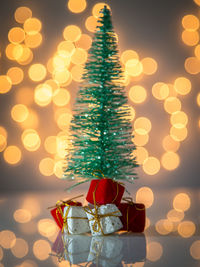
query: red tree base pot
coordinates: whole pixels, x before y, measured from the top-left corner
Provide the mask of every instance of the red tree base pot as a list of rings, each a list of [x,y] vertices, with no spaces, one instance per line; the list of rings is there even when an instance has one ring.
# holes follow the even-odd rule
[[[101,205],[108,204],[113,203],[111,204],[119,205],[120,202],[122,198],[124,191],[124,187],[119,183],[111,179],[103,178],[101,179],[95,179],[91,181],[88,193],[86,197],[86,199],[89,203],[94,204],[94,199],[95,197],[96,204]]]

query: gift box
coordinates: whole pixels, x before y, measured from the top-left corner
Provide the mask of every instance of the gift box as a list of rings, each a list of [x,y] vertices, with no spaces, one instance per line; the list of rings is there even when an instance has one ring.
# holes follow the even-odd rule
[[[144,234],[142,233],[138,233],[137,235],[130,233],[125,233],[124,231],[124,234],[120,235],[120,239],[123,243],[122,253],[123,257],[123,260],[125,264],[133,264],[137,262],[144,262],[146,259],[146,238]]]
[[[122,217],[120,217],[121,221],[122,221],[123,227],[121,230],[135,232],[139,233],[144,231],[145,225],[145,208],[144,204],[136,203],[132,203],[134,202],[130,201],[126,203],[120,203],[118,206],[118,207],[122,214]]]
[[[64,233],[69,234],[80,234],[90,232],[90,229],[88,220],[87,215],[83,207],[75,206],[67,206],[64,208],[63,221],[63,227]]]
[[[64,259],[68,261],[72,264],[78,264],[82,263],[87,262],[89,253],[90,252],[91,236],[83,235],[67,235],[65,233],[63,237],[65,249],[64,254]]]
[[[107,259],[115,261],[115,260],[120,258],[119,262],[121,261],[122,257],[122,251],[123,243],[119,237],[120,236],[93,236],[91,241],[89,257],[88,256],[88,261],[90,261],[97,262],[97,258],[99,258],[102,260],[107,260]]]
[[[122,215],[118,208],[113,204],[106,204],[108,205],[103,205],[99,206],[95,205],[94,209],[86,208],[85,208],[89,222],[91,232],[93,236],[104,235],[115,232],[123,227],[123,226],[119,218]]]
[[[83,205],[79,202],[75,201],[71,199],[72,200],[62,201],[57,201],[57,202],[54,208],[50,211],[51,213],[51,214],[59,227],[61,230],[63,227],[63,213],[64,207],[69,206],[69,205],[72,206],[81,206]],[[79,195],[78,197],[80,197]]]
[[[112,203],[116,205],[118,205],[120,202],[124,192],[125,188],[119,183],[111,179],[103,178],[101,179],[95,179],[91,181],[89,189],[87,194],[86,199],[89,203],[94,204],[94,202],[99,205],[103,205]]]

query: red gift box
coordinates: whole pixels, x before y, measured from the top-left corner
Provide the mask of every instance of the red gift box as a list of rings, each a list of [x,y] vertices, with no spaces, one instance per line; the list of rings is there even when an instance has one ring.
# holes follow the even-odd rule
[[[126,202],[128,203],[120,203],[118,206],[119,210],[121,211],[122,215],[120,218],[121,222],[122,220],[123,227],[121,230],[129,231],[134,232],[140,233],[144,231],[145,225],[145,208],[144,204],[138,203],[134,203],[130,201]]]
[[[96,203],[96,204],[101,205],[108,204],[113,203],[111,204],[119,205],[120,202],[122,198],[125,188],[119,183],[111,179],[105,178],[101,178],[103,179],[95,179],[91,181],[88,193],[86,197],[86,199],[89,203],[94,204],[94,199]]]
[[[61,230],[63,227],[63,212],[65,207],[68,206],[82,206],[82,203],[75,201],[74,202],[71,198],[70,200],[64,201],[58,201],[55,206],[55,208],[50,211],[51,213],[51,214],[59,227]]]

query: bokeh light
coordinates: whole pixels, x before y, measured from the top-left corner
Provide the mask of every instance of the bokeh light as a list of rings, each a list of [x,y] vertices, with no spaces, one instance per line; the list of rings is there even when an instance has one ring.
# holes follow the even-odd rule
[[[167,214],[168,221],[169,220],[172,222],[177,222],[181,221],[184,217],[184,212],[179,210],[171,209],[173,210],[170,210]]]
[[[28,35],[28,33],[25,37],[25,45],[30,48],[35,48],[41,45],[43,38],[42,40],[42,36],[41,33],[37,33],[33,35]]]
[[[21,223],[26,223],[30,221],[31,219],[31,214],[28,210],[24,209],[18,209],[14,212],[13,216],[16,222]]]
[[[146,90],[143,86],[137,85],[133,86],[132,86],[129,91],[129,97],[131,101],[137,104],[141,104],[142,103],[146,100],[147,94]]]
[[[32,12],[30,8],[23,6],[22,7],[18,7],[16,10],[14,15],[16,22],[21,23],[23,24],[26,20],[32,17]]]
[[[46,151],[51,154],[55,154],[57,150],[57,137],[55,136],[49,136],[45,139],[44,144],[44,146]]]
[[[149,140],[149,135],[147,134],[140,134],[136,132],[133,132],[133,134],[134,138],[132,139],[135,145],[138,146],[143,146],[147,144]]]
[[[26,120],[28,118],[29,112],[28,108],[25,105],[21,104],[16,104],[16,105],[12,107],[11,112],[11,116],[14,121],[18,122],[22,122]]]
[[[142,203],[144,204],[146,208],[150,208],[152,205],[154,201],[154,195],[152,190],[148,187],[142,187],[137,191],[136,196],[136,202],[138,203]]]
[[[174,85],[174,87],[177,92],[178,93],[182,95],[187,95],[191,90],[191,86],[192,88],[190,80],[184,77],[179,77],[175,80]]]
[[[33,245],[33,253],[37,259],[41,260],[41,261],[45,260],[49,257],[49,253],[51,253],[51,247],[48,241],[40,239],[40,240],[35,241]]]
[[[6,93],[10,90],[12,86],[12,82],[10,78],[6,75],[0,75],[0,93],[2,94]]]
[[[151,127],[151,122],[148,118],[144,117],[139,117],[135,120],[134,125],[135,132],[136,132],[141,135],[145,135],[150,132],[152,125]]]
[[[4,230],[0,232],[0,244],[4,249],[8,249],[12,248],[15,244],[16,240],[16,236],[15,235],[12,231],[8,230]]]
[[[1,152],[6,148],[7,144],[7,140],[5,136],[1,134],[0,135],[0,152]]]
[[[187,128],[177,128],[173,126],[170,128],[170,136],[176,141],[182,141],[186,138],[188,133]]]
[[[147,75],[151,75],[155,73],[157,70],[157,63],[153,58],[147,57],[141,60],[141,61],[143,68],[143,73]]]
[[[178,98],[174,97],[168,97],[164,102],[164,108],[167,113],[171,114],[177,111],[180,111],[181,107],[181,102]]]
[[[160,259],[163,253],[163,249],[162,245],[158,242],[154,242],[156,241],[152,242],[151,242],[147,244],[147,259],[153,262],[154,262]]]
[[[137,52],[133,50],[125,50],[121,55],[120,60],[121,58],[122,63],[125,65],[128,60],[135,59],[139,60],[139,57]]]
[[[34,99],[37,105],[38,104],[40,106],[46,106],[51,103],[52,97],[52,89],[48,84],[44,83],[45,84],[41,84],[36,87],[34,93]]]
[[[80,48],[76,48],[71,58],[72,63],[77,64],[84,64],[86,62],[87,58],[87,53],[84,49]]]
[[[12,67],[8,70],[7,75],[10,79],[13,85],[14,85],[18,84],[22,82],[24,77],[24,73],[22,69],[18,67]]]
[[[196,228],[195,224],[191,221],[182,221],[184,222],[180,222],[180,224],[178,226],[178,232],[180,235],[181,236],[184,238],[188,238],[190,237],[195,233],[196,229]]]
[[[25,37],[25,33],[23,29],[19,27],[14,27],[13,29],[12,27],[8,34],[8,39],[11,43],[18,44],[24,41]]]
[[[41,81],[46,77],[46,73],[47,73],[45,66],[39,63],[31,65],[28,71],[29,76],[31,80],[36,82]]]
[[[85,26],[87,30],[91,32],[95,32],[96,28],[99,24],[97,21],[97,17],[96,19],[94,16],[90,16],[86,19],[85,24]]]
[[[144,160],[148,158],[148,151],[143,147],[137,147],[136,150],[134,150],[133,154],[134,158],[135,156],[138,163],[139,164],[143,164]]]
[[[65,51],[70,53],[70,55],[72,55],[75,49],[75,47],[73,43],[74,42],[67,40],[69,41],[64,41],[60,42],[57,48],[58,51]]]
[[[189,73],[194,75],[199,73],[200,71],[200,60],[198,58],[194,57],[189,57],[187,58],[186,58],[184,66],[186,71]]]
[[[182,33],[182,40],[186,45],[191,46],[195,46],[199,41],[199,33],[197,31],[193,31],[185,30]]]
[[[87,50],[91,47],[92,42],[92,38],[87,34],[82,34],[78,41],[75,42],[77,48],[81,48]]]
[[[22,65],[28,65],[33,59],[33,53],[29,47],[22,47],[20,48],[19,46],[19,54],[16,54],[15,59],[16,57],[17,62]]]
[[[54,172],[54,162],[52,158],[46,157],[47,158],[43,158],[40,162],[39,165],[39,169],[42,175],[43,174],[45,176],[51,176]]]
[[[46,237],[50,237],[54,235],[57,231],[58,230],[56,225],[54,221],[50,219],[41,219],[40,221],[39,219],[38,226],[38,230],[41,235]]]
[[[87,6],[87,4],[86,0],[69,0],[67,4],[69,10],[74,13],[80,13],[84,11]]]
[[[76,65],[72,67],[71,71],[72,79],[77,82],[81,82],[82,81],[82,77],[84,70],[84,69],[83,65]]]
[[[150,175],[154,175],[159,172],[160,168],[160,162],[156,157],[152,157],[152,156],[144,160],[143,165],[143,169],[146,174]]]
[[[38,150],[39,146],[40,148],[41,142],[40,137],[36,130],[32,129],[25,129],[27,130],[23,131],[22,136],[21,135],[22,142],[25,148],[29,151],[34,151]]]
[[[180,211],[185,211],[189,209],[191,204],[190,197],[189,198],[188,194],[184,193],[180,193],[176,195],[173,200],[173,206],[175,210]]]
[[[21,150],[16,146],[6,146],[8,147],[4,150],[3,154],[4,160],[8,163],[12,165],[14,165],[20,162],[22,155]]]
[[[198,30],[199,26],[199,19],[195,16],[191,14],[187,15],[185,15],[182,19],[182,25],[184,29],[185,27],[185,29],[190,31],[194,31]]]
[[[155,228],[158,233],[162,235],[166,235],[170,233],[173,229],[173,224],[170,220],[166,219],[162,219],[158,221],[157,221],[155,225]]]
[[[194,241],[190,247],[190,253],[193,258],[197,260],[200,260],[200,240],[195,240],[197,241]]]
[[[7,139],[8,134],[5,128],[1,126],[0,127],[0,134],[6,138]]]
[[[133,77],[136,77],[142,74],[143,70],[143,66],[141,62],[137,59],[131,59],[127,61],[125,65],[125,72],[129,75]]]
[[[55,174],[57,178],[62,178],[63,176],[64,170],[63,172],[63,167],[66,166],[66,162],[62,161],[64,160],[60,160],[56,162],[54,166],[54,174]]]
[[[70,100],[70,94],[68,90],[66,89],[65,89],[62,88],[58,89],[54,92],[53,97],[53,103],[57,106],[64,106],[68,104]]]
[[[162,143],[163,147],[166,151],[171,151],[175,152],[179,149],[180,145],[180,142],[176,141],[169,135],[165,136]]]
[[[70,25],[66,27],[65,28],[63,32],[63,36],[65,40],[68,40],[74,42],[78,40],[79,40],[79,39],[81,36],[81,30],[78,26],[74,25]]]
[[[28,244],[25,240],[21,238],[17,238],[15,244],[11,249],[11,251],[14,256],[18,258],[22,258],[26,256],[28,253]]]
[[[167,151],[169,152],[165,152],[162,156],[161,159],[161,163],[163,167],[167,170],[171,170],[170,171],[175,169],[179,166],[180,162],[180,159],[178,154],[174,152],[171,151]]]
[[[169,89],[168,85],[162,82],[158,82],[154,84],[152,88],[152,93],[155,98],[159,100],[163,100],[167,98],[169,94]]]
[[[24,23],[24,29],[26,33],[30,35],[34,35],[38,33],[41,29],[42,28],[42,24],[40,20],[36,18],[28,18]]]
[[[174,113],[171,116],[170,121],[172,125],[176,128],[183,128],[187,125],[188,121],[188,116],[182,111],[178,111]]]
[[[104,8],[105,5],[108,9],[110,9],[109,5],[106,3],[98,3],[94,5],[92,11],[93,16],[97,18],[101,15],[100,10]]]

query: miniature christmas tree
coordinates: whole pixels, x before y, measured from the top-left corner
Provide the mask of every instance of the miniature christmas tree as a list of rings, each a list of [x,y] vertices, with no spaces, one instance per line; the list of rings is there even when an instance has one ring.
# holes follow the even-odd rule
[[[77,178],[82,180],[79,184],[94,179],[94,175],[95,171],[100,171],[106,177],[116,181],[120,180],[132,182],[136,179],[135,168],[138,166],[133,155],[135,148],[133,141],[132,128],[130,120],[130,111],[127,104],[128,102],[122,83],[123,77],[122,69],[119,60],[116,37],[113,29],[110,10],[106,6],[100,11],[101,15],[98,21],[99,24],[94,35],[93,42],[89,54],[88,60],[85,66],[80,89],[76,101],[70,128],[70,140],[71,144],[66,152],[66,167],[64,171],[64,177],[68,180],[73,180]]]

